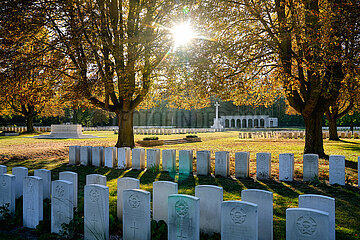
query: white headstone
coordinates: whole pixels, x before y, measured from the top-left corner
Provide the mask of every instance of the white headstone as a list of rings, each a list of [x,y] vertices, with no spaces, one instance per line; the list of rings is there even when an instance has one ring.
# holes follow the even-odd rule
[[[249,177],[250,163],[250,152],[236,152],[235,155],[235,177],[238,178],[247,178]]]
[[[310,181],[314,179],[314,178],[318,178],[318,155],[316,154],[304,154],[303,157],[303,181]]]
[[[134,148],[132,151],[132,169],[139,170],[143,170],[145,167],[145,149],[141,148]]]
[[[327,196],[312,194],[305,194],[303,195],[299,195],[299,208],[308,208],[326,212],[329,214],[329,240],[334,240],[336,239],[335,234],[335,199]]]
[[[221,239],[224,240],[244,239],[251,240],[258,240],[258,210],[256,204],[242,201],[224,201],[221,205]]]
[[[121,169],[125,169],[130,167],[131,165],[131,148],[127,147],[121,147],[123,148],[118,148],[118,168]]]
[[[42,185],[43,180],[39,177],[33,176],[28,176],[24,178],[23,187],[23,223],[24,227],[35,229],[36,227],[43,218],[43,183]]]
[[[7,172],[7,167],[4,165],[0,165],[0,175],[8,173]]]
[[[80,164],[80,146],[69,146],[69,164],[71,165],[75,165]]]
[[[178,184],[173,182],[165,181],[157,181],[153,182],[153,219],[157,221],[164,220],[167,224],[168,222],[168,196],[173,194],[177,194],[178,192]]]
[[[256,189],[248,189],[241,191],[241,200],[244,201],[253,203],[258,206],[258,240],[273,240],[273,193],[268,191]]]
[[[136,189],[123,190],[123,239],[150,240],[151,238],[151,227],[150,204],[150,192],[142,190]]]
[[[339,155],[330,155],[329,160],[329,182],[330,184],[334,184],[345,185],[345,156]]]
[[[104,151],[105,151],[104,156],[105,161],[104,166],[107,167],[112,168],[116,167],[117,162],[117,158],[116,156],[117,152],[117,148],[115,147],[106,147]]]
[[[160,150],[158,149],[147,149],[147,169],[149,169],[153,167],[159,167],[160,165]]]
[[[260,180],[268,180],[271,176],[271,153],[267,153],[265,152],[263,153],[257,153],[256,156],[256,178]]]
[[[62,229],[62,224],[67,224],[73,219],[74,205],[73,200],[74,202],[73,189],[73,183],[68,181],[62,180],[57,180],[52,182],[51,210],[51,232],[59,234]]]
[[[230,172],[230,164],[229,166],[230,161],[230,157],[229,152],[225,151],[218,151],[220,152],[215,152],[215,175],[219,175],[225,177],[229,176]]]
[[[325,240],[329,240],[329,214],[325,212],[317,210],[306,208],[288,208],[286,211],[286,239],[304,239]]]
[[[91,184],[89,185],[85,185],[84,196],[84,240],[95,240],[100,239],[109,240],[109,188],[105,186],[96,184]]]
[[[106,186],[107,180],[106,176],[98,174],[88,174],[90,175],[86,175],[86,185],[93,184],[97,184],[101,185]]]
[[[166,150],[162,150],[162,166],[164,171],[172,172],[176,172],[176,150],[174,149],[164,149]]]
[[[15,211],[15,176],[10,174],[1,174],[0,177],[0,206],[4,206],[5,204],[9,204],[8,209],[10,213],[14,213]],[[1,219],[1,214],[0,217]]]
[[[211,171],[211,151],[197,151],[197,159],[196,163],[197,175],[209,175]]]
[[[193,151],[191,150],[180,150],[179,153],[179,173],[182,174],[186,174],[188,175],[193,172]]]
[[[73,183],[72,188],[73,186],[73,193],[74,201],[73,199],[74,207],[78,208],[77,207],[78,203],[78,174],[74,172],[69,171],[59,172],[59,180],[63,180],[68,181]]]
[[[81,146],[80,149],[80,163],[81,165],[86,166],[91,165],[91,148],[93,147],[89,146]]]
[[[140,182],[138,179],[127,177],[122,177],[124,178],[119,178],[117,181],[117,216],[120,221],[122,220],[123,212],[123,191],[127,189],[139,189],[140,187]]]
[[[38,169],[34,170],[34,176],[37,176],[43,179],[43,199],[50,199],[51,191],[51,171],[46,169]]]
[[[292,153],[286,153],[282,154],[279,154],[279,180],[282,181],[293,181],[294,175],[294,154]]]
[[[179,194],[169,195],[168,200],[168,239],[171,240],[179,239],[183,239],[200,240],[200,199],[196,197],[187,195]]]
[[[104,159],[104,147],[92,147],[92,165],[96,167],[100,167],[102,166],[102,162],[104,162],[103,157]]]
[[[24,167],[15,167],[13,168],[12,169],[12,174],[15,175],[15,197],[16,199],[22,196],[23,196],[23,184],[24,178],[28,176],[28,169]]]
[[[200,199],[200,231],[210,235],[214,233],[221,233],[221,204],[223,201],[223,188],[218,186],[210,185],[199,185],[195,187],[195,196]]]

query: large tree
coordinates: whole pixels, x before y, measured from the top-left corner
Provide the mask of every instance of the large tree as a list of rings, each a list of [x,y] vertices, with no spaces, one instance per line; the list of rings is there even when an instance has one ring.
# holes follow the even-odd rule
[[[58,81],[60,75],[58,70],[62,65],[62,55],[48,47],[48,32],[43,23],[45,20],[43,13],[35,1],[14,0],[12,1],[2,1],[0,4],[0,77],[0,111],[4,114],[22,115],[26,118],[27,132],[34,132],[33,123],[34,117],[38,115],[48,116],[56,114],[55,109],[61,109],[61,104],[59,104],[59,96],[57,92]]]
[[[108,111],[113,112],[117,115],[119,129],[117,147],[129,146],[134,148],[133,123],[133,110],[140,105],[146,97],[153,83],[153,76],[159,64],[169,50],[172,44],[169,29],[173,26],[172,20],[168,16],[177,11],[173,1],[163,0],[130,0],[126,1],[118,0],[58,0],[50,3],[55,3],[48,6],[48,23],[57,41],[57,48],[61,49],[72,61],[73,68],[66,71],[67,76],[72,76],[75,84],[74,94],[87,99],[94,105]]]
[[[218,1],[213,0],[204,4],[200,14],[208,16],[207,20],[202,21],[214,35],[217,41],[209,45],[210,59],[215,59],[216,71],[216,76],[223,76],[219,83],[231,86],[232,82],[237,81],[240,89],[246,89],[248,83],[261,84],[260,79],[275,79],[280,83],[289,104],[293,108],[304,117],[306,132],[304,153],[316,153],[321,157],[325,157],[322,136],[322,120],[325,112],[331,105],[335,103],[340,93],[341,85],[346,75],[345,63],[353,62],[359,60],[346,54],[347,49],[340,40],[342,36],[343,27],[341,19],[341,13],[340,0],[278,0],[270,1],[264,0],[252,1],[248,0]],[[353,4],[353,10],[357,8],[358,2],[349,0],[345,4]],[[359,37],[355,37],[355,44],[358,44]]]

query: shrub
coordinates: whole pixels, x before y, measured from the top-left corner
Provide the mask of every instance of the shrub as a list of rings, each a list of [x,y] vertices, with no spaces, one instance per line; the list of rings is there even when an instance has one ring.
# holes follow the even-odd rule
[[[159,138],[155,136],[151,137],[147,137],[143,138],[143,141],[155,140],[159,140]]]
[[[186,138],[198,138],[198,136],[196,135],[187,135]]]

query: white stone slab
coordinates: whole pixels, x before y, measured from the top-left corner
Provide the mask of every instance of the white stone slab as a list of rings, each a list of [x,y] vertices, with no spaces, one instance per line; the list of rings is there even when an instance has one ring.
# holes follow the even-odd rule
[[[318,178],[318,155],[316,154],[304,154],[303,157],[303,181],[310,181],[314,179],[314,178]]]
[[[35,229],[36,227],[43,218],[43,181],[40,177],[32,176],[24,177],[23,184],[23,223],[24,227]]]
[[[85,185],[84,196],[84,239],[87,240],[99,240],[97,239],[108,240],[109,238],[109,188],[105,186],[96,184],[92,184],[88,185]]]
[[[119,169],[123,169],[130,168],[131,166],[131,148],[127,147],[117,148],[118,154],[118,167]]]
[[[260,180],[266,180],[270,179],[271,175],[271,153],[267,153],[266,152],[262,153],[257,153],[256,156],[256,178]]]
[[[59,172],[59,180],[63,180],[68,181],[73,183],[73,193],[74,201],[73,199],[74,207],[77,208],[78,204],[78,174],[74,172],[69,171]]]
[[[305,208],[288,208],[286,211],[286,239],[290,240],[291,239],[305,239],[324,240],[328,240],[330,236],[329,235],[329,214],[325,212],[317,210]]]
[[[273,193],[269,191],[262,190],[256,189],[241,190],[241,200],[244,201],[253,203],[258,206],[258,240],[273,240]]]
[[[166,150],[162,150],[162,166],[164,171],[172,172],[176,172],[176,150],[174,149],[164,149]]]
[[[115,147],[106,147],[104,151],[104,157],[105,161],[104,166],[107,167],[111,168],[115,168],[117,164],[117,148]]]
[[[43,199],[50,199],[51,191],[51,171],[46,169],[38,169],[34,170],[34,176],[37,176],[43,179]]]
[[[96,167],[100,167],[102,166],[102,162],[104,162],[103,157],[104,159],[104,147],[99,147],[99,146],[97,147],[92,147],[92,154],[91,152],[92,160],[92,165]]]
[[[258,212],[257,205],[253,203],[241,201],[224,201],[221,206],[221,239],[224,240],[245,239],[248,240],[258,240]]]
[[[196,197],[188,195],[179,194],[175,194],[168,197],[168,222],[169,220],[168,229],[168,239],[171,240],[179,239],[183,239],[200,240],[200,199]]]
[[[331,185],[334,184],[345,185],[345,156],[339,155],[330,155],[329,160],[329,182]]]
[[[200,231],[210,235],[214,233],[221,233],[221,204],[223,201],[223,188],[218,186],[210,185],[199,185],[195,187],[195,196],[200,199]]]
[[[81,146],[80,149],[80,165],[86,166],[91,165],[91,151],[92,153],[91,148],[93,147],[89,146]]]
[[[51,232],[59,234],[62,229],[63,231],[62,224],[67,224],[73,219],[74,205],[73,200],[74,202],[73,189],[73,183],[68,181],[62,180],[57,180],[52,182],[51,210]]]
[[[334,240],[336,239],[335,232],[335,199],[327,196],[312,194],[305,194],[303,195],[299,195],[299,208],[308,208],[326,212],[329,214],[329,240]]]
[[[80,164],[80,146],[69,146],[69,164],[71,165],[75,165]]]
[[[8,173],[7,172],[7,167],[4,165],[0,165],[0,175]]]
[[[155,167],[159,167],[160,165],[160,149],[147,149],[147,165],[147,169],[149,169]]]
[[[86,175],[86,185],[93,184],[97,184],[101,185],[106,186],[107,180],[106,176],[98,174],[88,174],[90,175]]]
[[[15,176],[11,174],[1,174],[0,177],[0,206],[5,206],[3,205],[7,204],[9,205],[8,208],[10,213],[14,213],[15,211]],[[1,214],[0,217],[1,219]]]
[[[168,222],[168,196],[173,194],[177,194],[178,192],[178,184],[173,182],[165,181],[157,181],[153,182],[153,219],[157,221],[164,220],[167,224]]]
[[[151,227],[150,204],[150,192],[142,190],[136,189],[123,190],[123,239],[149,240],[151,239]]]
[[[122,177],[124,178],[119,178],[117,181],[117,216],[120,221],[122,221],[123,211],[123,191],[127,189],[139,189],[140,187],[140,182],[138,179],[127,177]]]
[[[211,151],[207,151],[205,150],[203,151],[197,151],[197,159],[196,163],[197,175],[209,175],[211,172]]]
[[[218,151],[220,152],[215,152],[215,175],[219,175],[225,177],[229,176],[230,174],[230,157],[229,152],[225,151]]]
[[[249,177],[250,163],[250,152],[236,152],[235,155],[235,177],[238,178],[247,178]]]
[[[179,153],[179,173],[188,175],[193,172],[193,151],[191,150],[180,150]]]
[[[16,199],[22,196],[23,196],[23,184],[24,178],[28,176],[28,169],[24,167],[15,167],[13,168],[12,169],[12,174],[15,175],[15,197]]]
[[[143,148],[134,148],[132,151],[132,169],[139,170],[143,170],[145,167],[145,149]]]
[[[282,154],[279,154],[279,180],[282,181],[293,181],[294,177],[294,154],[292,153],[286,153]]]

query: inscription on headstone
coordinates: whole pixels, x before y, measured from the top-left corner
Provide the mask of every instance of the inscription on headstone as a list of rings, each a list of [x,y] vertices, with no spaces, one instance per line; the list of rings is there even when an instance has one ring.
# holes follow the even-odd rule
[[[164,171],[172,172],[176,172],[176,150],[174,149],[164,149],[166,150],[162,150],[162,166]]]
[[[248,152],[236,152],[235,155],[235,177],[238,178],[245,178],[249,177],[249,173],[250,167],[249,168],[250,160],[250,153]]]
[[[85,185],[84,198],[84,239],[88,240],[93,240],[102,239],[106,240],[109,239],[109,188],[105,186],[96,184],[89,185]]]
[[[10,174],[1,174],[0,177],[0,206],[3,206],[7,204],[9,205],[8,208],[10,213],[14,213],[15,211],[15,176]],[[1,219],[1,214],[0,217]]]
[[[150,192],[142,190],[136,189],[129,189],[123,191],[123,239],[151,240],[151,227],[150,204]]]
[[[175,194],[168,197],[168,222],[169,220],[168,229],[168,239],[171,240],[179,239],[184,240],[184,239],[193,240],[200,240],[200,202],[199,198],[187,195]]]
[[[43,180],[39,177],[34,176],[24,177],[23,188],[23,223],[24,227],[35,229],[36,227],[43,218],[43,183],[42,185]]]
[[[263,153],[257,153],[256,156],[256,178],[260,180],[268,180],[271,176],[271,153],[267,153],[265,152]]]
[[[221,239],[224,240],[242,239],[253,240],[258,240],[258,214],[257,205],[253,203],[241,201],[224,201],[221,205]]]
[[[345,156],[339,155],[330,155],[329,160],[329,182],[330,184],[334,184],[345,185]]]

